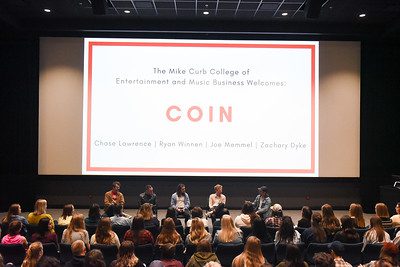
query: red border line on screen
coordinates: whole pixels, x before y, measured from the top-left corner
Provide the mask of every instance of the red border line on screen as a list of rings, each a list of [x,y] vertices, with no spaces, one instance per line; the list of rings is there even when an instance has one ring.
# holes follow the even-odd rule
[[[94,42],[88,42],[89,53],[88,58],[88,89],[87,118],[86,171],[99,171],[122,172],[181,172],[192,173],[196,172],[205,173],[314,173],[315,169],[315,45],[304,45],[298,44],[294,45],[286,44],[235,44],[229,43],[225,44],[213,43],[178,43],[126,42]],[[152,168],[130,167],[95,167],[91,166],[90,158],[91,140],[91,115],[92,81],[92,68],[93,46],[139,46],[172,47],[205,47],[228,48],[284,48],[311,49],[311,147],[311,165],[310,169],[252,169],[230,168]]]

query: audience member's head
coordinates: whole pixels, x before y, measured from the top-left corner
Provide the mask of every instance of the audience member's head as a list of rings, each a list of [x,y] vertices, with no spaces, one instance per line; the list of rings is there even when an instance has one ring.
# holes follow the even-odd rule
[[[48,256],[42,256],[37,265],[37,267],[60,267],[62,266],[60,262],[57,258]]]
[[[164,259],[173,259],[175,255],[176,249],[175,245],[174,245],[170,243],[167,243],[161,246],[161,258]]]
[[[200,241],[199,242],[197,245],[196,251],[199,252],[212,252],[212,248],[211,243],[206,239],[204,239]]]
[[[15,204],[17,203],[10,205],[9,209],[7,213],[7,214],[3,220],[4,223],[9,223],[11,220],[11,216],[15,215],[19,215],[21,212],[21,208],[20,204]]]
[[[81,240],[75,240],[71,245],[71,250],[73,255],[76,256],[85,256],[86,252],[86,247],[83,241]]]
[[[388,261],[394,266],[398,266],[399,262],[398,263],[399,250],[398,246],[393,243],[389,242],[384,242],[380,252],[379,260],[384,260]]]
[[[172,218],[175,222],[177,219],[177,215],[176,211],[173,207],[169,207],[167,210],[166,214],[166,218]]]
[[[307,220],[311,221],[311,217],[313,212],[312,213],[312,209],[308,206],[303,206],[301,211],[302,213],[302,218]]]
[[[131,241],[125,241],[123,242],[122,242],[120,248],[119,246],[118,258],[116,262],[115,267],[135,266],[136,266],[139,261],[139,259],[135,256],[134,252],[135,248],[134,243]]]
[[[38,232],[42,237],[46,235],[45,234],[51,231],[52,227],[50,219],[46,217],[45,217],[41,219],[40,219],[38,223]]]
[[[334,212],[332,206],[329,204],[324,204],[321,208],[323,221],[331,221],[333,217],[334,219],[335,217]]]
[[[192,218],[202,218],[203,216],[203,209],[202,211],[201,207],[195,206],[197,207],[194,207],[191,211]]]
[[[254,210],[254,206],[253,206],[252,202],[248,201],[245,201],[242,208],[242,214],[251,214],[255,212]]]
[[[375,211],[376,215],[382,218],[385,218],[390,217],[388,209],[386,205],[387,204],[381,203],[377,203],[375,206]]]
[[[338,241],[334,241],[328,245],[328,249],[330,250],[333,257],[335,258],[337,256],[342,257],[345,250],[344,244],[342,242]]]
[[[100,206],[98,204],[94,203],[94,205],[93,203],[89,209],[88,216],[91,219],[95,220],[100,219],[101,216],[100,211]]]
[[[400,203],[399,201],[396,205],[395,210],[397,214],[400,214]]]
[[[147,221],[152,219],[153,217],[153,215],[152,204],[148,203],[143,203],[145,204],[141,205],[137,213],[142,215],[144,220]]]
[[[36,266],[38,262],[41,258],[43,255],[43,248],[42,243],[38,242],[33,242],[29,247],[27,251],[26,250],[26,255],[24,260],[23,262],[23,266]]]
[[[217,262],[211,261],[207,263],[203,266],[206,267],[221,267],[221,264]]]
[[[142,215],[140,214],[138,214],[133,218],[131,228],[134,231],[139,232],[145,228],[144,225],[144,220]]]
[[[261,245],[260,241],[257,237],[253,236],[250,236],[247,240],[244,249],[242,253],[233,260],[232,265],[234,267],[238,267],[245,266],[254,267],[263,266],[266,262],[261,250]]]
[[[348,215],[344,215],[340,218],[341,226],[342,224],[342,229],[350,229],[354,228],[354,223],[355,223],[353,219],[354,218],[352,218]]]
[[[109,217],[103,217],[105,218],[101,218],[96,229],[95,236],[96,243],[101,244],[108,244],[108,245],[112,244],[112,239],[113,237],[111,233],[111,221]]]
[[[350,216],[354,218],[355,220],[355,226],[362,228],[366,227],[365,226],[365,220],[363,216],[363,210],[361,205],[356,203],[352,203],[350,206],[349,210]]]
[[[84,218],[83,214],[74,214],[71,219],[70,224],[69,224],[67,229],[70,231],[77,231],[84,230],[85,228]]]
[[[335,263],[333,258],[331,254],[323,252],[319,252],[314,254],[313,259],[316,267],[335,267]]]
[[[114,206],[114,215],[121,216],[123,215],[123,206],[120,204],[116,205],[112,205],[110,206]]]
[[[104,212],[103,216],[111,217],[115,215],[116,214],[115,209],[115,205],[109,205],[105,210],[105,214]]]
[[[35,213],[37,215],[45,214],[46,213],[47,205],[47,201],[44,199],[38,199],[35,204],[34,214]]]
[[[282,219],[282,223],[279,228],[279,239],[287,243],[292,243],[294,237],[295,231],[293,222],[290,216],[283,216]]]
[[[63,211],[61,217],[63,217],[63,219],[66,219],[66,217],[71,216],[72,216],[72,215],[74,211],[74,206],[71,204],[66,204],[65,206],[64,204]]]
[[[229,215],[230,213],[228,209],[226,208],[224,203],[221,203],[215,208],[214,213],[216,219],[221,219],[223,215]]]
[[[281,217],[283,216],[282,207],[280,204],[273,204],[271,208],[273,218],[274,217]]]
[[[14,236],[19,234],[22,228],[22,223],[19,221],[15,220],[9,223],[9,235]]]
[[[303,260],[300,249],[299,247],[293,244],[287,244],[286,247],[286,255],[285,260],[290,263],[292,264],[288,266],[304,266],[303,261]]]
[[[104,262],[104,257],[101,251],[97,249],[93,249],[86,253],[85,260],[85,267],[106,267],[105,260]]]

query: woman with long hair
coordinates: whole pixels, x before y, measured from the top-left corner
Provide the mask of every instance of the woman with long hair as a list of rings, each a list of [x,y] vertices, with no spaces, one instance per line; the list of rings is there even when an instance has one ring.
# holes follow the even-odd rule
[[[302,218],[298,221],[297,226],[298,227],[303,228],[307,228],[311,227],[311,219],[312,213],[313,213],[311,208],[307,206],[303,206],[301,212],[301,214]]]
[[[90,240],[90,244],[100,244],[111,245],[115,245],[118,247],[120,246],[120,242],[118,237],[116,233],[112,231],[110,218],[106,217],[100,220],[95,233],[91,238]]]
[[[71,244],[75,241],[77,240],[81,240],[84,242],[88,249],[90,248],[89,239],[89,235],[87,231],[85,229],[84,218],[83,214],[74,214],[69,225],[68,224],[68,228],[63,231],[61,243]]]
[[[151,232],[145,229],[144,224],[143,216],[139,214],[133,218],[131,228],[125,233],[124,237],[124,241],[131,241],[136,245],[153,244],[154,242],[154,238]]]
[[[292,220],[290,216],[283,216],[282,223],[279,229],[276,233],[274,242],[277,244],[281,243],[288,244],[297,244],[301,242],[300,237],[301,239],[300,233],[296,230],[294,229],[294,225]]]
[[[311,219],[312,219],[311,227],[307,229],[301,234],[301,241],[307,245],[310,243],[324,243],[327,241],[327,237],[325,231],[322,227],[322,217],[321,213],[315,211],[312,215]]]
[[[118,256],[117,260],[114,260],[110,265],[110,267],[145,267],[145,265],[138,259],[134,253],[135,247],[132,241],[123,241],[120,247],[119,246]]]
[[[254,236],[261,240],[259,241],[262,243],[270,243],[274,241],[268,232],[265,224],[261,217],[260,217],[253,219],[252,230],[252,231],[249,236]]]
[[[375,212],[377,216],[381,219],[383,228],[386,229],[391,228],[392,226],[392,221],[390,218],[389,212],[387,207],[386,204],[382,203],[377,203],[375,206]]]
[[[356,231],[354,227],[354,223],[355,221],[348,215],[343,215],[340,220],[342,226],[342,230],[336,233],[334,237],[334,241],[339,241],[343,243],[356,243],[360,242],[360,237],[358,233]]]
[[[37,225],[41,218],[49,218],[50,221],[52,226],[52,230],[50,231],[54,232],[54,221],[51,215],[47,213],[47,201],[44,199],[38,199],[35,203],[34,212],[29,213],[27,219],[28,223],[31,224]]]
[[[288,244],[286,247],[286,254],[285,258],[282,262],[277,265],[277,267],[308,267],[308,265],[305,261],[304,262],[302,257],[301,252],[298,246],[293,244]]]
[[[326,232],[328,240],[332,240],[336,232],[340,230],[340,223],[336,216],[334,214],[333,207],[329,204],[325,204],[321,207],[322,215],[322,226]]]
[[[42,243],[38,242],[33,242],[29,247],[27,251],[26,250],[26,255],[21,267],[36,267],[38,262],[41,258],[43,255],[43,248]]]
[[[21,228],[22,230],[22,223],[19,221],[13,221],[9,223],[8,231],[9,233],[2,238],[1,243],[4,244],[21,244],[25,247],[28,247],[28,244],[26,238],[20,234]]]
[[[239,228],[242,227],[251,227],[253,221],[256,217],[260,217],[256,213],[253,205],[252,202],[248,201],[245,201],[243,206],[242,209],[241,214],[236,217],[234,221],[235,226]]]
[[[22,228],[21,233],[26,234],[27,232],[27,228],[28,222],[26,218],[22,216],[21,215],[21,208],[20,204],[15,203],[15,204],[10,205],[9,209],[6,215],[2,220],[2,224],[3,223],[8,225],[11,221],[17,220],[21,222],[22,224]]]
[[[158,231],[158,229],[160,225],[160,223],[158,219],[153,215],[153,211],[152,206],[150,203],[143,203],[145,204],[141,205],[137,213],[143,216],[144,224],[146,228],[151,228],[156,227]]]
[[[197,244],[196,251],[191,257],[185,267],[201,267],[205,266],[208,262],[213,262],[220,263],[218,258],[215,253],[214,254],[212,250],[211,243],[206,240],[202,240]]]
[[[187,235],[186,240],[186,244],[191,244],[196,245],[202,240],[207,240],[211,243],[211,235],[205,229],[203,221],[199,218],[193,218],[192,221],[190,229],[190,233]]]
[[[161,227],[163,224],[165,219],[168,218],[172,218],[176,226],[181,226],[182,224],[182,223],[177,217],[177,213],[175,209],[173,207],[169,207],[166,212],[166,216],[161,221]]]
[[[221,230],[217,231],[214,237],[213,244],[215,247],[220,243],[242,243],[243,239],[241,230],[235,227],[233,220],[230,215],[223,215],[221,219]]]
[[[166,218],[163,225],[161,229],[161,231],[156,240],[155,244],[158,245],[162,245],[168,243],[175,245],[179,243],[182,243],[182,239],[178,232],[175,229],[175,224],[172,218]]]
[[[53,232],[51,232],[51,226],[49,218],[43,218],[39,221],[38,226],[38,231],[32,234],[31,238],[31,242],[35,242],[37,241],[43,243],[54,243],[58,246],[58,241],[57,234]]]
[[[100,210],[100,206],[97,204],[95,203],[91,205],[88,212],[88,217],[85,218],[85,225],[96,226],[97,226],[99,221],[100,221],[101,217]]]
[[[242,266],[251,267],[257,267],[269,265],[267,261],[264,257],[261,250],[261,244],[259,239],[253,236],[250,236],[247,240],[246,245],[245,243],[244,251],[239,255],[235,257],[232,263],[232,267],[244,267]]]
[[[351,203],[349,209],[349,213],[352,219],[354,220],[355,224],[355,228],[365,228],[366,224],[365,225],[365,220],[363,214],[363,210],[361,205],[357,203]]]
[[[377,216],[375,215],[370,218],[370,230],[367,231],[364,236],[363,241],[364,245],[362,250],[364,249],[367,244],[381,243],[386,242],[390,242],[390,235],[384,230],[382,224],[382,220]]]
[[[72,218],[72,216],[74,212],[74,206],[71,204],[68,204],[64,205],[62,214],[60,218],[58,220],[58,224],[61,225],[69,225],[70,222]]]

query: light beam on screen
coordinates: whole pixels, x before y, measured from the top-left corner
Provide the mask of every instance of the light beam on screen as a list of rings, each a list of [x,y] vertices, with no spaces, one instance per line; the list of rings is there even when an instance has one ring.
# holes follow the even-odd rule
[[[227,176],[318,176],[318,128],[319,42],[259,41],[162,40],[150,39],[85,39],[82,156],[82,174]]]

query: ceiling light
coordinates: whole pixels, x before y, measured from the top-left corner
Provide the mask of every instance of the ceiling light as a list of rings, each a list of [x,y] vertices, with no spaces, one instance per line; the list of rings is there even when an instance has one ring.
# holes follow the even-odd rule
[[[287,16],[288,14],[289,13],[286,12],[282,13],[282,16]]]
[[[209,11],[204,11],[203,14],[205,15],[209,15]]]
[[[366,17],[366,14],[364,13],[360,13],[362,14],[359,14],[360,19],[361,18]]]
[[[205,4],[205,7],[208,7],[208,4]]]
[[[132,12],[129,10],[124,10],[124,13],[129,14]]]
[[[46,8],[46,9],[43,10],[47,13],[50,13],[51,11],[51,10]]]

